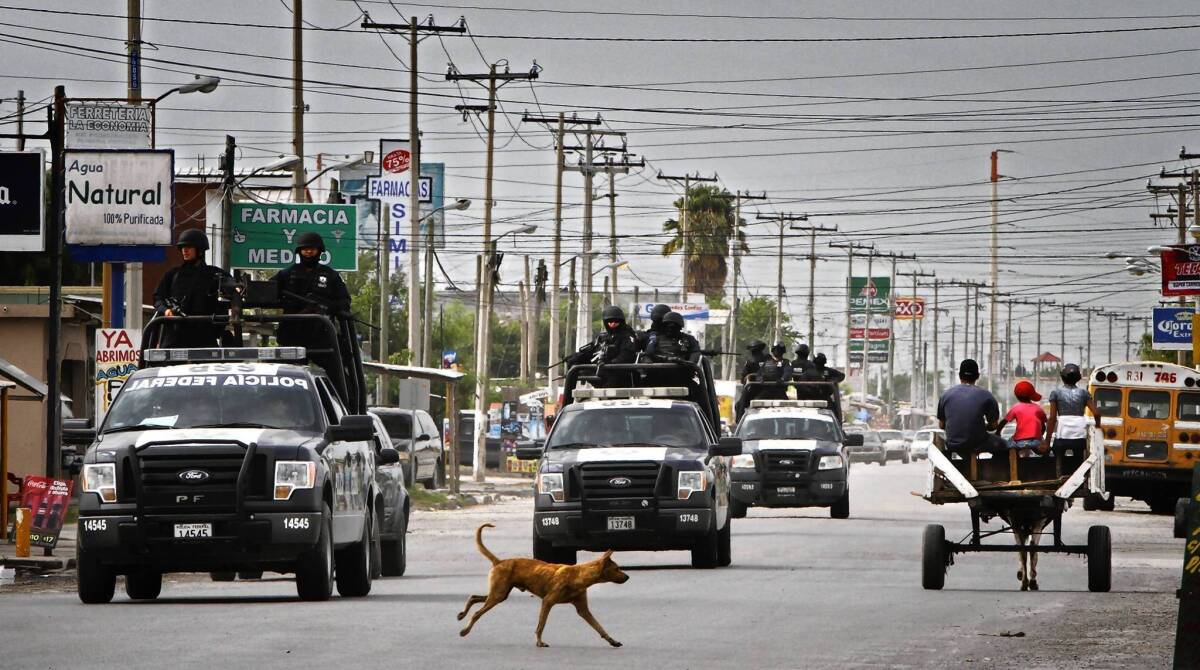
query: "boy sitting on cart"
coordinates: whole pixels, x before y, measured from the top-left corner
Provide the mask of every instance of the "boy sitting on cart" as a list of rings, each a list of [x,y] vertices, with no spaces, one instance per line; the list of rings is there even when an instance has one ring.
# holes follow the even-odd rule
[[[1042,399],[1033,384],[1025,379],[1015,383],[1014,394],[1018,401],[998,424],[996,428],[997,435],[1009,421],[1016,421],[1016,430],[1008,443],[1009,449],[1019,449],[1018,455],[1023,458],[1033,457],[1035,453],[1043,455],[1049,452],[1049,445],[1045,436],[1047,421],[1046,414],[1036,402]]]

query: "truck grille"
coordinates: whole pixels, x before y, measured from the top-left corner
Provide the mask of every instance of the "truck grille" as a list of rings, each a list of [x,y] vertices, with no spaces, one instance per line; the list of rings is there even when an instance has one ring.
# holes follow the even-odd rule
[[[140,483],[139,489],[143,511],[148,514],[233,514],[237,506],[237,479],[246,454],[245,449],[234,445],[167,445],[146,447],[139,455]],[[266,456],[259,453],[252,464],[247,495],[260,494],[265,486],[266,474]],[[180,478],[181,473],[204,473],[195,479]]]
[[[1163,461],[1167,459],[1167,443],[1162,441],[1131,441],[1127,442],[1126,453],[1126,458],[1148,461]]]
[[[809,471],[811,458],[811,452],[807,450],[793,451],[771,451],[763,451],[767,482],[789,482],[807,475]]]
[[[580,468],[583,497],[595,499],[616,498],[653,498],[659,474],[660,464],[653,462],[607,462],[583,464]]]

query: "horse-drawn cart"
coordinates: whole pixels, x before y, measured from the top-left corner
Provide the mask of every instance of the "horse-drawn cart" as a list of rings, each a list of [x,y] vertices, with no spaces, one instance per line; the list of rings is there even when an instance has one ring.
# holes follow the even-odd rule
[[[1043,457],[1020,458],[1015,450],[994,454],[948,455],[935,445],[929,448],[929,479],[924,498],[934,504],[968,503],[971,515],[971,532],[961,541],[947,541],[944,526],[935,524],[926,526],[923,539],[922,584],[925,589],[942,589],[946,573],[956,554],[976,552],[1010,552],[1019,554],[1021,590],[1038,590],[1036,567],[1038,553],[1061,553],[1083,555],[1088,559],[1088,586],[1091,591],[1107,592],[1111,584],[1111,537],[1107,526],[1090,526],[1086,545],[1065,544],[1061,536],[1062,517],[1072,500],[1104,492],[1104,464],[1102,439],[1098,431],[1091,430],[1088,454],[1076,454],[1068,451]],[[983,543],[987,539],[1012,530],[1016,544]],[[1050,544],[1039,544],[1047,525],[1052,526]],[[997,517],[1003,524],[999,529],[987,529],[982,526]]]

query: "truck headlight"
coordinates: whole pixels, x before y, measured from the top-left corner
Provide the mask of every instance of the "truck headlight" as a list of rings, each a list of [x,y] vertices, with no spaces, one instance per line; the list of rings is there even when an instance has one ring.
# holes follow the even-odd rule
[[[294,490],[299,489],[311,489],[315,486],[316,464],[310,461],[277,461],[275,466],[274,489],[274,500],[289,500]]]
[[[82,487],[85,492],[94,492],[99,496],[102,502],[113,503],[117,501],[116,490],[116,469],[114,463],[100,463],[98,464],[84,464],[82,472]]]
[[[706,475],[704,471],[680,471],[678,474],[677,498],[681,500],[685,500],[689,498],[693,492],[706,490]]]
[[[755,464],[753,454],[742,454],[732,457],[730,464],[731,469],[755,469]]]
[[[563,473],[548,473],[544,472],[538,474],[537,485],[537,493],[550,495],[555,502],[562,502],[565,500],[565,493],[563,483]]]
[[[818,464],[818,470],[840,469],[843,465],[843,460],[841,456],[836,454],[821,457]]]

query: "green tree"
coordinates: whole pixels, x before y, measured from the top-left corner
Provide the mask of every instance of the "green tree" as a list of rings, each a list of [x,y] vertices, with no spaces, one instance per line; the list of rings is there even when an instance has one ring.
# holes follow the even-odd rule
[[[749,341],[757,339],[772,345],[776,312],[776,301],[766,297],[756,297],[741,301],[738,314],[736,339],[737,353],[741,355]],[[790,316],[786,313],[782,313],[781,339],[786,343],[791,343],[800,338],[800,334],[790,325]]]
[[[371,252],[359,253],[359,267],[357,271],[344,273],[343,277],[352,299],[351,309],[354,316],[364,322],[379,326],[379,287],[376,255]],[[407,320],[408,309],[406,276],[401,270],[394,270],[388,277],[389,310],[387,310],[389,363],[406,364],[411,360],[411,352],[407,349],[408,333]],[[360,336],[372,344],[372,353],[378,351],[377,343],[381,331],[357,324]]]
[[[1151,333],[1143,333],[1137,349],[1137,360],[1174,363],[1177,361],[1176,351],[1157,350],[1153,348],[1153,341]]]
[[[727,260],[731,238],[735,233],[735,221],[734,196],[718,186],[699,185],[690,189],[687,201],[687,238],[686,242],[678,219],[668,219],[663,225],[663,231],[673,236],[662,247],[663,256],[669,256],[682,252],[687,254],[685,261],[688,267],[686,292],[702,293],[710,300],[719,299],[723,294],[728,272]],[[748,251],[741,220],[736,223],[737,243],[743,253]],[[673,205],[683,214],[684,200],[681,196]]]

